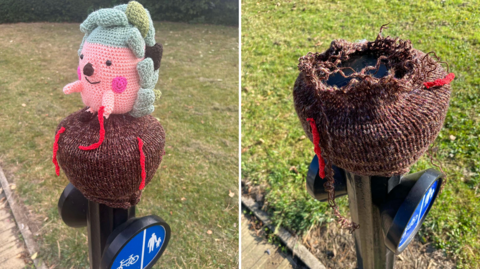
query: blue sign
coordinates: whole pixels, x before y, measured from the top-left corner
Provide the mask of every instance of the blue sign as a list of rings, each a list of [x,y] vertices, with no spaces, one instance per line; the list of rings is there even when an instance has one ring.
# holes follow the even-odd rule
[[[405,243],[410,241],[409,238],[415,235],[413,233],[420,224],[421,226],[422,220],[425,215],[434,197],[437,190],[438,181],[435,181],[428,190],[423,197],[420,203],[416,208],[405,229],[400,240],[399,247],[397,248],[401,248]]]
[[[120,251],[112,265],[111,269],[145,269],[157,255],[163,247],[166,235],[166,232],[164,227],[160,225],[155,225],[143,230],[130,240]]]

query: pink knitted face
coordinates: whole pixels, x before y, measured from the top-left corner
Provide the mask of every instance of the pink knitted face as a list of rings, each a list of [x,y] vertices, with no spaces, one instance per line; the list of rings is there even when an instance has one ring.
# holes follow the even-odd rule
[[[80,65],[77,69],[78,80],[81,80],[81,74]]]
[[[112,114],[123,114],[132,110],[135,101],[137,97],[137,93],[140,88],[139,81],[139,76],[136,69],[137,63],[144,59],[137,58],[129,48],[115,48],[103,45],[85,42],[81,53],[84,58],[79,60],[79,65],[78,69],[83,88],[81,94],[83,103],[94,111],[98,111],[102,103],[103,94],[108,91],[112,91],[116,94]],[[94,71],[92,73],[90,68],[84,68],[89,62]]]

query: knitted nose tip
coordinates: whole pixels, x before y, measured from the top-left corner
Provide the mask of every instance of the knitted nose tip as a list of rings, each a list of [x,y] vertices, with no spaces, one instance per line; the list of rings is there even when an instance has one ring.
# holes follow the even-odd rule
[[[84,66],[83,71],[84,75],[89,76],[93,75],[94,71],[93,67],[91,63],[88,63]]]

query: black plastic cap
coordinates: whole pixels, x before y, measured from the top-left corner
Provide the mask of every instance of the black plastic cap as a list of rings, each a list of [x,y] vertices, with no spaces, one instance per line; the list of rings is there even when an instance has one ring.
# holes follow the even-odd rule
[[[65,224],[70,227],[79,228],[87,226],[87,219],[88,201],[81,192],[77,189],[70,183],[69,183],[64,190],[61,195],[58,204],[58,208],[59,214]]]
[[[309,167],[306,180],[306,184],[307,192],[314,198],[322,202],[328,201],[328,193],[325,189],[323,184],[327,182],[326,178],[322,179],[319,175],[319,170],[318,157],[315,155]],[[339,197],[347,195],[347,191],[345,171],[342,169],[332,165],[334,172],[334,176],[335,184],[334,182],[335,192],[335,197]]]

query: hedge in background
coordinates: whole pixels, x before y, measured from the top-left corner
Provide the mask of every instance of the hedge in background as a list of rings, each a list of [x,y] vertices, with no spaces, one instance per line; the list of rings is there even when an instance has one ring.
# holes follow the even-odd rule
[[[124,3],[128,3],[128,0],[44,0],[40,1],[36,0],[0,0],[0,23],[29,22],[47,21],[52,22],[82,22],[87,16],[91,12],[100,8],[109,7]],[[239,21],[239,5],[238,0],[137,0],[150,11],[153,20],[158,21],[175,21],[199,23],[206,23],[232,25],[238,25]]]

